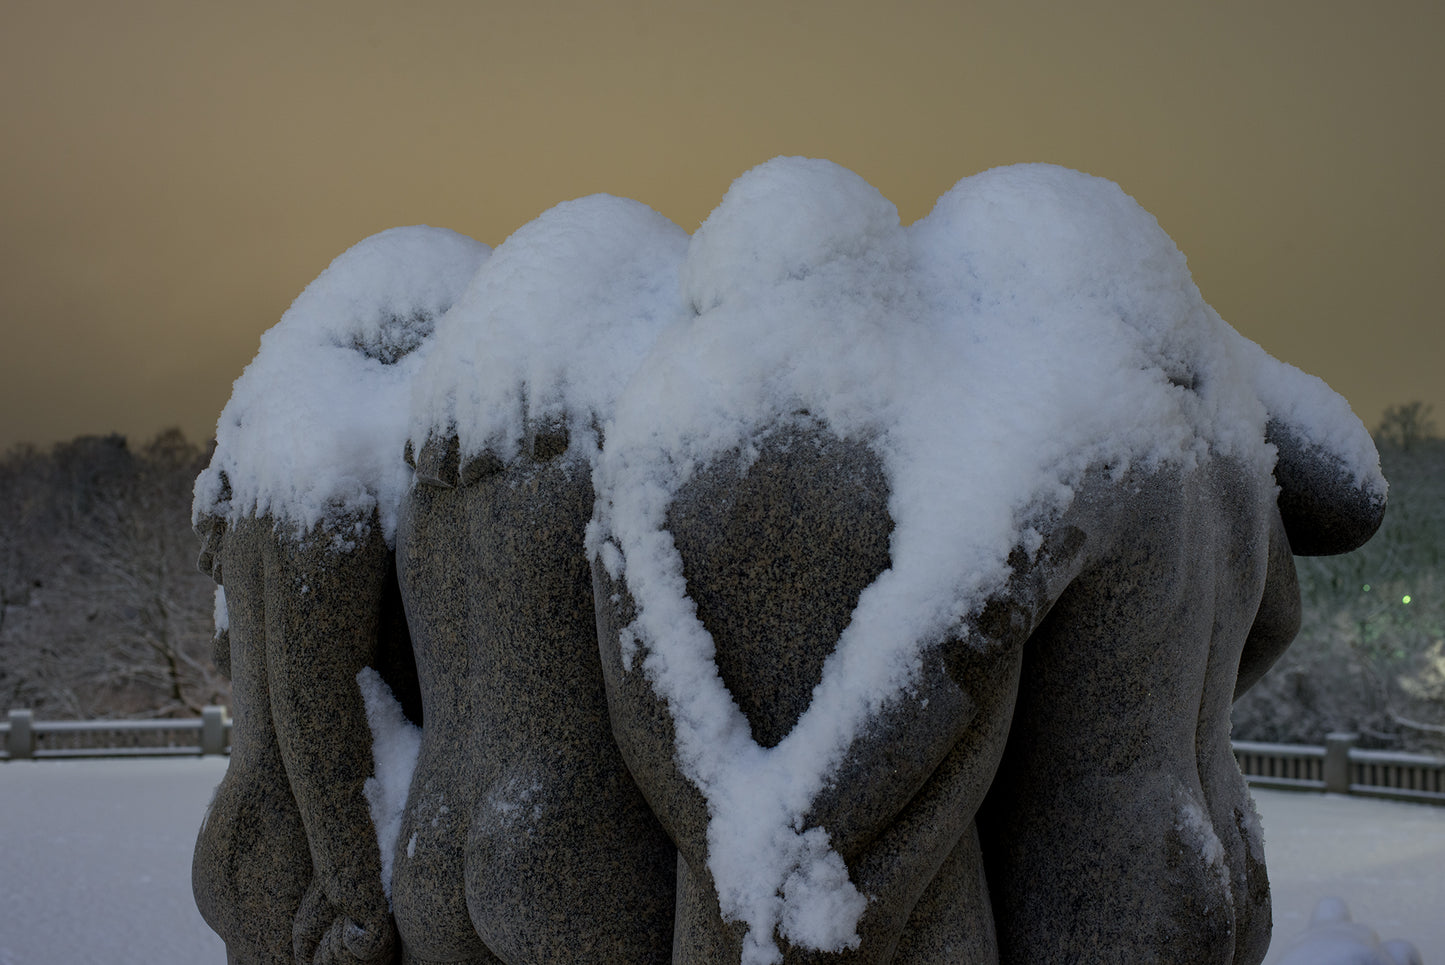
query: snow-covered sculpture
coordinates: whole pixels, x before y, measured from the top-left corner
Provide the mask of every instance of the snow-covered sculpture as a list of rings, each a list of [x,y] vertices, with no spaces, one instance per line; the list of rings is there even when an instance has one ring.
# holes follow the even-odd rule
[[[597,510],[589,535],[609,705],[624,759],[680,851],[676,962],[1041,962],[1087,960],[1258,963],[1268,942],[1268,893],[1258,827],[1228,745],[1228,709],[1241,669],[1257,677],[1296,631],[1298,602],[1290,542],[1333,553],[1365,540],[1378,523],[1385,492],[1371,440],[1338,395],[1242,339],[1203,302],[1178,251],[1152,218],[1112,183],[1046,165],[1000,169],[960,181],[922,222],[902,229],[893,206],[855,175],[826,162],[779,158],[743,176],[691,241],[681,277],[696,317],[661,340],[619,399],[597,472]]]
[[[590,574],[582,537],[593,507],[591,476],[616,394],[661,331],[686,316],[675,279],[688,238],[680,228],[638,202],[597,195],[560,205],[519,230],[499,246],[439,328],[415,393],[410,433],[417,477],[403,504],[397,547],[400,584],[410,621],[424,709],[420,751],[396,842],[391,897],[408,962],[552,962],[663,963],[671,960],[675,852],[631,779],[612,737],[601,675]]]
[[[1340,552],[1367,540],[1381,518],[1385,488],[1371,440],[1342,398],[1239,336],[1204,303],[1178,250],[1148,214],[1112,183],[1044,164],[1005,168],[964,179],[914,226],[859,177],[826,161],[780,158],[743,175],[693,238],[642,204],[598,195],[557,206],[492,252],[451,232],[396,228],[349,250],[298,298],[236,385],[195,500],[205,567],[224,585],[235,708],[233,759],[196,845],[196,901],[236,961],[744,963],[1037,963],[1100,959],[1258,965],[1269,939],[1269,898],[1258,825],[1227,741],[1229,701],[1267,670],[1299,625],[1292,554]]]
[[[196,485],[195,520],[203,542],[201,568],[222,584],[232,686],[233,738],[229,765],[199,834],[193,868],[195,899],[205,919],[227,943],[228,960],[236,963],[391,962],[397,950],[365,784],[373,769],[370,734],[356,675],[365,666],[380,668],[404,689],[411,656],[390,552],[400,497],[411,476],[402,458],[409,390],[430,331],[488,253],[486,247],[449,231],[417,227],[394,229],[369,238],[343,254],[307,288],[263,340],[256,358],[238,380],[218,423],[216,452]]]

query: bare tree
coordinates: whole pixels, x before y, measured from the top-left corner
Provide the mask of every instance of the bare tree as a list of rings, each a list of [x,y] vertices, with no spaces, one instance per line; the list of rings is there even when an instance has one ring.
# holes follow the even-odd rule
[[[1394,445],[1409,451],[1424,441],[1437,438],[1435,423],[1432,417],[1433,407],[1418,401],[1386,407],[1375,433],[1376,443],[1382,446]]]
[[[1360,550],[1337,557],[1300,558],[1297,563],[1304,606],[1303,624],[1296,642],[1259,685],[1235,704],[1236,737],[1318,743],[1329,730],[1356,730],[1375,746],[1431,751],[1445,749],[1445,610],[1445,441],[1435,435],[1428,407],[1417,402],[1389,408],[1377,434],[1383,469],[1390,484],[1389,503],[1381,530]]]
[[[82,588],[92,610],[106,613],[105,640],[95,672],[116,691],[129,687],[159,697],[160,704],[149,709],[156,713],[196,712],[224,691],[224,683],[210,661],[212,585],[195,567],[196,543],[189,524],[191,484],[205,461],[205,454],[172,428],[141,447],[124,472],[107,481],[107,498],[95,500],[80,517],[80,525],[70,530],[68,547],[77,588]]]
[[[10,450],[0,461],[0,703],[21,704],[32,703],[31,678],[22,668],[36,664],[37,657],[29,629],[35,620],[44,587],[52,579],[60,561],[53,542],[47,538],[55,532],[50,519],[53,508],[50,485],[51,463],[48,455],[27,445]]]
[[[5,622],[11,608],[27,606],[34,591],[42,581],[42,574],[50,567],[41,558],[44,544],[36,538],[43,509],[47,471],[45,457],[32,447],[24,446],[13,450],[0,461],[0,640],[4,640]]]
[[[133,451],[120,436],[84,437],[55,446],[48,455],[25,449],[8,455],[0,472],[0,522],[5,536],[0,578],[5,584],[6,622],[0,625],[0,699],[65,716],[190,714],[228,694],[226,682],[210,661],[212,583],[195,569],[196,542],[188,524],[192,484],[207,455],[170,429]]]

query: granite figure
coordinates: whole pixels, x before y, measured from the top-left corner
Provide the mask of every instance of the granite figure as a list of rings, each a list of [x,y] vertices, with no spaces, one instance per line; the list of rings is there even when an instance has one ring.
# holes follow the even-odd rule
[[[1204,303],[1177,248],[1150,215],[1112,183],[1049,165],[1017,165],[963,179],[914,226],[858,175],[825,161],[780,157],[744,174],[693,237],[639,203],[599,195],[560,205],[519,230],[495,251],[435,229],[398,229],[347,253],[296,301],[223,411],[216,458],[196,487],[204,565],[225,587],[236,727],[232,763],[201,833],[195,864],[196,901],[237,962],[567,963],[1005,965],[1093,962],[1259,965],[1270,939],[1270,904],[1261,833],[1229,744],[1229,707],[1287,648],[1300,623],[1294,555],[1348,552],[1379,526],[1386,493],[1371,440],[1340,396],[1241,337]],[[421,729],[403,807],[384,822],[364,786],[377,768],[357,674],[377,668]]]
[[[1343,552],[1367,540],[1381,521],[1385,488],[1370,438],[1339,396],[1238,336],[1201,300],[1178,251],[1152,218],[1109,182],[1046,166],[1016,166],[965,179],[910,229],[862,179],[825,164],[781,158],[744,175],[692,240],[683,279],[698,317],[686,334],[655,348],[621,398],[602,458],[591,550],[608,705],[625,760],[680,853],[675,963],[871,962],[924,963],[1170,962],[1257,965],[1269,944],[1270,912],[1261,835],[1229,745],[1229,705],[1291,641],[1300,622],[1293,554]],[[695,397],[661,408],[656,401],[684,382]]]
[[[614,395],[661,328],[682,315],[671,284],[686,234],[638,202],[596,195],[557,206],[500,245],[438,329],[435,348],[413,403],[412,448],[416,479],[403,500],[397,543],[399,571],[421,687],[425,726],[395,852],[392,897],[406,961],[417,963],[662,963],[671,959],[675,852],[623,763],[611,730],[598,652],[592,586],[583,538],[593,507],[592,471]]]
[[[375,822],[365,786],[375,771],[366,707],[356,676],[366,666],[377,671],[415,719],[420,705],[391,544],[401,492],[410,474],[401,453],[406,427],[397,417],[431,328],[486,255],[487,248],[454,232],[418,227],[393,229],[365,239],[332,262],[263,338],[257,357],[239,378],[218,423],[216,450],[197,482],[193,518],[203,542],[200,566],[224,588],[226,658],[232,679],[232,746],[229,766],[201,827],[193,863],[193,892],[204,919],[226,940],[228,960],[238,963],[391,963],[399,956]]]
[[[380,855],[362,784],[371,773],[370,734],[355,677],[362,667],[386,668],[394,688],[405,694],[405,670],[410,651],[392,560],[375,519],[343,520],[339,531],[327,525],[298,535],[263,515],[228,523],[213,517],[203,519],[206,546],[200,563],[225,587],[233,700],[233,737],[229,767],[203,822],[194,860],[194,892],[202,915],[226,942],[229,960],[237,963],[344,962],[394,962],[395,932],[382,886]]]

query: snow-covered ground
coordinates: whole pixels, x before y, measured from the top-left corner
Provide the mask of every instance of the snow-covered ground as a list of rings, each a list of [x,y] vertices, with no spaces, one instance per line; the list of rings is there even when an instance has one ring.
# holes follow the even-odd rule
[[[190,857],[203,812],[228,763],[222,758],[13,762],[0,763],[0,965],[223,965],[225,947],[199,916],[191,896]]]
[[[199,918],[190,897],[190,854],[202,812],[227,763],[222,759],[0,762],[0,965],[222,965],[224,948]],[[1331,894],[1345,899],[1356,921],[1371,925],[1384,939],[1405,938],[1417,944],[1427,965],[1445,965],[1445,808],[1302,793],[1255,791],[1264,826],[1275,899],[1276,948],[1303,930],[1318,898]]]
[[[1415,943],[1426,965],[1445,965],[1445,807],[1300,792],[1254,790],[1263,825],[1274,910],[1274,941],[1265,965],[1276,962],[1284,946],[1304,930],[1319,898],[1333,896],[1345,900],[1353,920],[1371,926],[1383,941],[1402,939]]]

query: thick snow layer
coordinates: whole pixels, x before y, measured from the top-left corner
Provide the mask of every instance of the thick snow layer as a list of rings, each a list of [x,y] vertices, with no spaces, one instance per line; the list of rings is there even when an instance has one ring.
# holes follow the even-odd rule
[[[696,316],[664,334],[621,396],[595,477],[599,500],[587,545],[611,571],[624,574],[639,610],[624,639],[673,715],[680,767],[707,799],[709,862],[725,918],[746,922],[745,964],[779,961],[774,932],[799,946],[835,950],[857,945],[856,923],[865,905],[821,828],[803,827],[803,815],[871,716],[908,692],[923,647],[953,630],[1007,580],[1012,548],[1038,549],[1034,524],[1067,507],[1085,469],[1193,465],[1206,456],[1230,455],[1269,472],[1275,453],[1265,442],[1266,406],[1256,387],[1269,382],[1278,365],[1237,336],[1202,299],[1177,248],[1149,214],[1111,182],[1049,165],[1021,165],[967,177],[941,198],[927,218],[904,229],[893,206],[857,175],[825,161],[780,157],[743,175],[691,240],[682,270],[683,291]],[[891,488],[892,566],[865,590],[806,711],[790,735],[771,750],[758,746],[713,662],[713,643],[687,597],[680,558],[665,530],[666,509],[696,469],[735,450],[746,456],[759,433],[796,419],[871,445],[883,457]],[[1287,414],[1306,437],[1331,442],[1363,433],[1346,404],[1326,403]],[[1346,448],[1345,457],[1373,466],[1373,454]]]
[[[1355,484],[1382,501],[1388,487],[1379,465],[1378,456],[1373,440],[1344,398],[1334,391],[1321,379],[1271,357],[1259,346],[1235,333],[1236,349],[1246,360],[1253,373],[1254,389],[1273,418],[1289,426],[1315,453],[1339,462],[1353,470]]]
[[[680,227],[639,202],[598,194],[556,206],[510,235],[478,272],[453,309],[438,324],[433,348],[415,385],[410,433],[411,444],[420,449],[430,435],[457,433],[464,458],[487,450],[505,462],[516,455],[530,426],[566,426],[573,451],[593,461],[600,442],[597,431],[610,414],[616,395],[662,329],[688,316],[679,292],[678,274],[689,238]]]
[[[406,719],[401,706],[381,676],[373,668],[364,668],[356,678],[363,697],[369,726],[373,736],[372,753],[375,771],[365,782],[363,787],[376,833],[380,855],[383,890],[389,901],[394,857],[412,777],[415,770],[421,743],[421,729]]]
[[[263,335],[258,354],[238,379],[219,419],[213,461],[197,480],[194,512],[232,518],[271,513],[276,520],[308,530],[337,510],[353,518],[377,510],[389,542],[394,531],[396,509],[411,476],[403,457],[411,383],[425,354],[423,349],[439,318],[464,289],[490,250],[484,245],[445,229],[418,226],[390,229],[362,241],[334,260],[299,296],[277,324]]]

